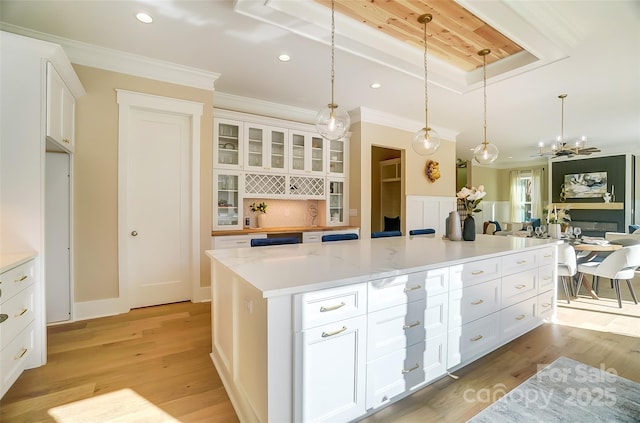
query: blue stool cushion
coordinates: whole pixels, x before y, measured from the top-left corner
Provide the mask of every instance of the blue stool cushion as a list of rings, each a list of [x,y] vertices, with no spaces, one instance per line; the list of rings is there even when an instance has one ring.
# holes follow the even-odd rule
[[[402,235],[401,231],[383,231],[381,232],[372,232],[371,234],[371,238],[394,237],[397,236],[402,236]]]
[[[300,242],[298,238],[294,237],[283,237],[281,238],[257,238],[251,240],[251,247],[268,246],[274,245],[291,244],[296,244]]]
[[[354,233],[346,233],[344,234],[335,234],[323,235],[322,238],[322,242],[340,241],[347,240],[356,240],[358,239],[358,235]]]
[[[410,235],[420,235],[431,234],[435,234],[435,231],[436,230],[428,228],[430,229],[418,229],[410,230]]]

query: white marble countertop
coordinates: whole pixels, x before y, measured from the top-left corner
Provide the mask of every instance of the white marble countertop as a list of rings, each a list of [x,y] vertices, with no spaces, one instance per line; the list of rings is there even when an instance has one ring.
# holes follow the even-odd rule
[[[328,288],[406,273],[452,265],[472,259],[498,256],[513,250],[536,249],[553,243],[557,240],[478,235],[475,241],[467,242],[417,236],[409,236],[320,243],[315,243],[232,249],[207,250],[206,255],[229,268],[262,292],[264,298],[281,295],[288,295]]]
[[[0,273],[2,273],[25,262],[29,260],[37,255],[37,253],[33,251],[28,252],[14,253],[6,253],[0,254]]]

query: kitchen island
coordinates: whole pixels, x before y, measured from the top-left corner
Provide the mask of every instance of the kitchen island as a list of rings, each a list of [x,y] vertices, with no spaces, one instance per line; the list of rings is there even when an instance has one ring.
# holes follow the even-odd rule
[[[556,256],[553,241],[522,238],[479,235],[475,242],[458,242],[417,236],[206,251],[212,263],[212,358],[241,422],[346,421],[358,419],[406,396],[451,371],[465,365],[534,328],[554,314]]]

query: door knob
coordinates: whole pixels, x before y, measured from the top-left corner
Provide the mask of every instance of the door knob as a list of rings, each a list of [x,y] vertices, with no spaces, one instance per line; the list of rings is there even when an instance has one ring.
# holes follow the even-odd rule
[[[135,237],[136,236],[138,235],[137,230],[136,232],[135,230],[131,232],[131,235]]]

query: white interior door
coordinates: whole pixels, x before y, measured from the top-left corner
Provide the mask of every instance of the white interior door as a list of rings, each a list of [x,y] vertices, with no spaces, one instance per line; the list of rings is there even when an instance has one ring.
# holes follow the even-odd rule
[[[126,142],[125,163],[119,164],[126,166],[125,215],[126,221],[120,233],[127,238],[124,244],[126,251],[125,276],[128,286],[130,308],[190,300],[190,273],[189,269],[190,255],[190,154],[191,122],[188,116],[165,112],[144,110],[132,108],[129,115],[129,136]]]
[[[46,305],[46,323],[66,321],[71,318],[71,286],[70,263],[70,234],[71,230],[70,221],[70,155],[65,153],[47,152],[45,166],[45,267]]]

